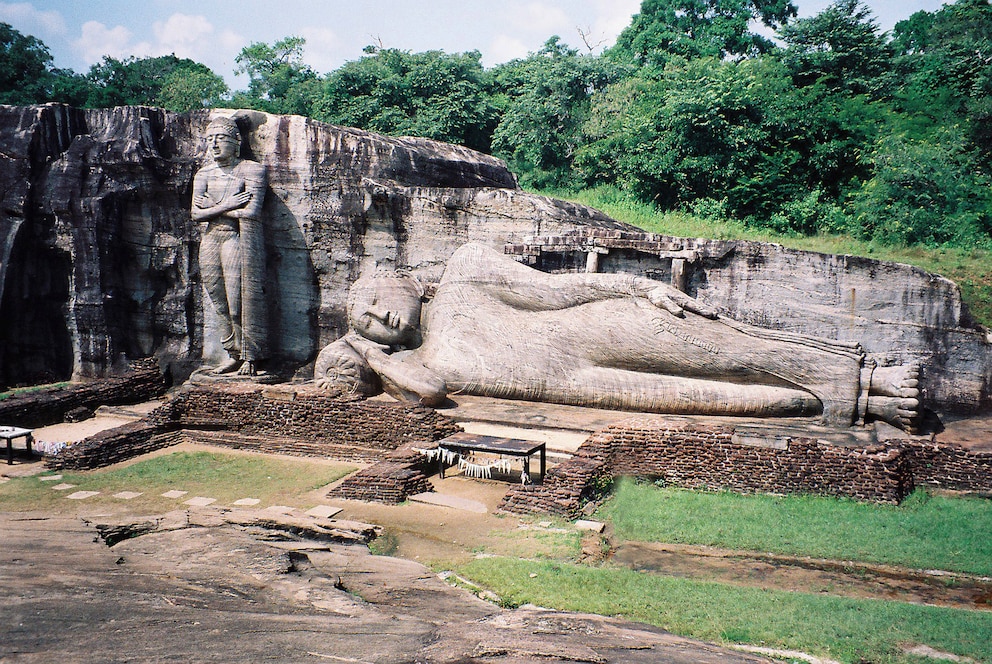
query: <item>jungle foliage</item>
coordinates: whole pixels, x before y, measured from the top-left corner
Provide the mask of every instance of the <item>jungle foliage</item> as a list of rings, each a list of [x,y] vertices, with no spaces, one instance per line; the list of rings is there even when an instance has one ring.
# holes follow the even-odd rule
[[[959,0],[934,12],[917,11],[884,34],[863,0],[837,0],[814,17],[796,19],[796,7],[787,0],[643,0],[641,9],[612,46],[599,55],[570,48],[555,35],[529,56],[486,69],[479,53],[409,52],[373,44],[361,57],[323,75],[304,64],[304,39],[297,37],[245,46],[236,58],[237,72],[248,76],[248,89],[231,92],[219,76],[201,64],[172,56],[118,60],[107,56],[84,75],[54,67],[47,46],[0,23],[0,102],[20,104],[59,101],[90,107],[148,103],[177,111],[214,106],[232,106],[295,114],[392,135],[414,135],[460,144],[504,158],[525,187],[574,191],[606,186],[663,210],[681,211],[790,236],[837,234],[894,246],[992,247],[992,6],[988,0]]]

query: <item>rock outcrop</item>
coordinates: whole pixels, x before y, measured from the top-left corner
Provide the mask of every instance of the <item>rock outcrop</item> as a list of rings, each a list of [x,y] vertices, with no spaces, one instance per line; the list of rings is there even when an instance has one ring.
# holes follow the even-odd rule
[[[86,523],[80,519],[31,513],[0,513],[7,562],[0,596],[8,622],[4,635],[4,661],[31,662],[185,661],[208,662],[371,662],[397,664],[413,662],[514,664],[549,661],[567,663],[769,664],[771,660],[674,635],[653,627],[616,619],[527,607],[506,611],[462,589],[451,587],[418,563],[371,554],[363,544],[376,529],[360,523],[208,509]]]
[[[55,105],[0,108],[0,329],[5,343],[0,351],[0,384],[29,384],[47,380],[105,375],[131,358],[155,355],[181,380],[204,360],[220,357],[223,351],[210,333],[212,313],[204,303],[196,259],[200,231],[190,219],[192,177],[204,161],[206,146],[201,136],[211,116],[207,111],[181,115],[141,106],[86,111]],[[269,255],[267,282],[274,355],[286,366],[305,366],[322,346],[345,332],[344,306],[348,285],[371,265],[412,267],[439,274],[447,257],[462,243],[474,240],[495,246],[535,234],[560,232],[580,226],[625,227],[594,210],[521,192],[503,162],[464,148],[417,138],[391,138],[296,117],[247,112],[239,117],[248,156],[266,165],[270,177],[264,212]]]
[[[346,332],[345,307],[348,285],[372,267],[409,268],[428,280],[438,277],[453,250],[470,240],[518,254],[543,269],[629,270],[674,283],[730,315],[752,323],[862,343],[875,356],[922,361],[925,403],[939,411],[974,412],[992,407],[992,352],[986,330],[970,322],[954,283],[916,269],[868,260],[785,250],[775,245],[658,238],[646,235],[591,209],[522,192],[501,160],[455,146],[417,138],[391,138],[296,117],[241,111],[237,117],[246,142],[242,154],[265,165],[270,176],[265,205],[269,326],[273,354],[286,375],[307,376],[318,350]],[[212,116],[236,113],[220,110],[178,114],[146,107],[84,110],[56,105],[0,108],[0,386],[107,375],[123,369],[133,358],[154,356],[180,381],[205,361],[214,363],[224,356],[202,288],[197,253],[201,231],[190,219],[192,175],[208,160],[203,132]],[[623,249],[584,241],[572,257],[544,245],[544,237],[567,247],[570,237],[629,235],[644,246]]]

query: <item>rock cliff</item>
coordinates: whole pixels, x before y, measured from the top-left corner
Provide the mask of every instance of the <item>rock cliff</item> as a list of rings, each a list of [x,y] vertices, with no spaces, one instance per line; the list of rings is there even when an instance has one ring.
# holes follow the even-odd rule
[[[269,182],[264,209],[268,250],[266,290],[276,360],[305,377],[319,348],[346,332],[344,309],[348,285],[373,266],[411,268],[428,279],[439,276],[449,255],[468,240],[507,250],[548,269],[580,269],[597,262],[600,270],[631,270],[674,283],[743,321],[829,337],[860,340],[876,355],[924,361],[925,397],[940,410],[975,411],[992,407],[992,352],[986,331],[970,322],[954,283],[906,266],[787,250],[772,245],[669,239],[657,247],[611,247],[582,240],[571,255],[549,251],[541,238],[608,236],[639,238],[641,244],[660,241],[591,209],[522,192],[502,161],[459,147],[418,138],[391,138],[296,117],[237,112],[245,143],[241,155],[267,165]],[[138,357],[155,356],[180,380],[205,360],[214,361],[223,353],[212,332],[212,312],[203,297],[197,255],[200,231],[190,219],[192,177],[208,158],[203,132],[212,115],[232,115],[233,111],[201,111],[183,115],[146,107],[83,110],[57,105],[0,108],[0,386],[105,375]]]
[[[190,219],[191,179],[207,158],[203,131],[211,117],[207,111],[182,115],[145,107],[83,110],[56,105],[0,108],[0,334],[0,386],[103,375],[132,358],[155,355],[181,380],[205,359],[215,360],[222,352],[212,333],[212,310],[204,305],[197,259],[199,229]],[[307,366],[321,346],[345,332],[344,306],[348,285],[369,267],[415,267],[427,274],[440,274],[447,257],[462,243],[473,240],[500,247],[508,239],[587,226],[607,228],[624,227],[595,210],[524,193],[501,161],[460,147],[417,138],[391,138],[296,117],[247,112],[238,117],[246,142],[242,154],[268,166],[269,184],[264,210],[268,250],[267,290],[275,357],[285,365]]]

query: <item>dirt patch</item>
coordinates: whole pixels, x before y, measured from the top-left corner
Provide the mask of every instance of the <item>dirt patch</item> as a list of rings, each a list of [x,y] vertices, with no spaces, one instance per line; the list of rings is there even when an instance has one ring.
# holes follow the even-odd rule
[[[410,502],[398,506],[352,501],[331,501],[334,505],[344,507],[342,514],[348,518],[384,525],[387,538],[391,538],[393,543],[385,552],[408,559],[432,563],[446,563],[452,565],[472,559],[475,551],[486,546],[494,533],[514,531],[518,526],[519,519],[492,514],[510,485],[504,482],[468,479],[449,475],[444,481],[434,477],[429,479],[437,492],[484,503],[489,513],[483,514],[438,506]]]
[[[653,543],[625,542],[614,548],[612,559],[614,563],[636,570],[673,576],[720,582],[743,586],[861,598],[871,598],[975,610],[992,610],[992,579],[953,574],[934,574],[886,566],[764,554],[755,554],[698,546]]]

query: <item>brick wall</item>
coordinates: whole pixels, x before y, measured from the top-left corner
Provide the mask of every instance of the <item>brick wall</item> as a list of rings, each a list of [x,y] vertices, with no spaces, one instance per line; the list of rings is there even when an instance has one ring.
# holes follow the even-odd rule
[[[749,444],[746,438],[735,437],[734,427],[693,423],[673,423],[649,418],[613,425],[591,437],[578,449],[574,457],[550,471],[544,486],[512,487],[498,510],[513,513],[552,513],[571,518],[579,517],[586,501],[591,500],[617,476],[633,476],[661,479],[673,486],[696,489],[727,490],[743,493],[817,494],[849,497],[865,501],[897,503],[912,491],[914,485],[910,456],[903,447],[880,445],[862,448],[829,445],[812,438],[779,438],[768,444]]]
[[[329,497],[396,504],[403,502],[411,495],[434,491],[427,477],[428,470],[421,454],[413,449],[414,445],[408,445],[389,454],[385,459],[346,478],[329,493]]]
[[[136,404],[159,397],[166,392],[168,385],[155,359],[133,361],[128,372],[118,376],[112,376],[91,382],[16,394],[0,401],[0,424],[34,428],[63,422],[68,412],[82,407],[92,409],[102,405]]]
[[[929,443],[916,443],[905,446],[915,484],[946,489],[987,493],[992,493],[992,452],[984,451],[972,451],[953,444]]]
[[[437,440],[461,430],[458,426],[434,410],[418,405],[334,397],[309,388],[274,390],[251,383],[230,383],[185,389],[143,420],[97,434],[71,446],[48,462],[51,467],[67,469],[90,469],[108,465],[189,439],[235,448],[300,456],[325,457],[368,463],[378,462],[400,448],[429,447]],[[413,473],[402,481],[412,490],[426,490]],[[420,458],[405,452],[391,458],[394,463]],[[367,490],[373,494],[379,490],[372,487]]]

